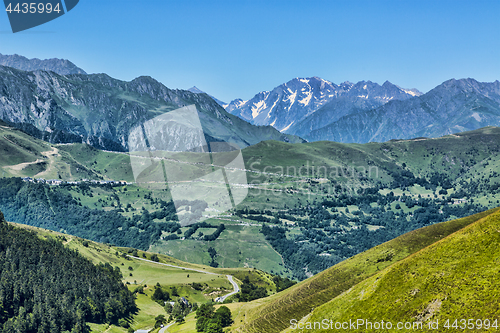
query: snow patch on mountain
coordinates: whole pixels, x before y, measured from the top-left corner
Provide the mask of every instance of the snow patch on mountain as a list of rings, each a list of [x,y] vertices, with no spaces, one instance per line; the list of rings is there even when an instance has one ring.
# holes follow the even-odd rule
[[[305,106],[307,106],[308,105],[310,101],[313,96],[311,91],[309,91],[305,93],[306,96],[301,100],[298,102],[304,105]]]
[[[252,118],[254,119],[259,115],[260,111],[266,108],[267,106],[264,100],[262,100],[254,104],[251,109],[252,111]]]
[[[279,131],[282,132],[283,132],[287,130],[293,125],[295,121],[292,121],[289,125],[284,128]]]
[[[403,89],[403,91],[413,96],[420,96],[421,94],[422,93],[416,92],[412,90]]]
[[[276,105],[280,100],[279,96],[278,96],[274,103],[273,104],[273,105],[270,109],[268,115],[269,117],[271,113],[271,112],[276,106]],[[272,124],[271,126],[273,126]],[[275,120],[276,122],[276,119]]]
[[[223,106],[230,114],[232,110],[238,109],[245,105],[248,101],[245,101],[241,99],[236,99],[230,102],[230,103]]]
[[[292,92],[286,99],[283,100],[285,101],[289,101],[289,102],[290,106],[289,104],[288,109],[289,111],[291,107],[292,107],[295,102],[297,95],[297,91]]]

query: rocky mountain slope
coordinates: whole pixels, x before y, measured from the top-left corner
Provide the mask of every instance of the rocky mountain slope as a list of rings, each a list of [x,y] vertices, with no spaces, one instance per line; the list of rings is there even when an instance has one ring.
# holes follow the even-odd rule
[[[0,65],[0,119],[16,126],[37,137],[54,142],[86,142],[98,148],[119,151],[128,149],[128,136],[132,129],[141,123],[170,111],[189,105],[195,105],[206,137],[211,141],[227,141],[244,147],[266,140],[276,140],[288,142],[301,142],[301,138],[280,133],[270,126],[254,126],[235,116],[229,114],[206,94],[196,94],[182,90],[172,90],[150,77],[140,77],[128,82],[113,79],[105,74],[85,75],[80,74],[63,76],[52,72],[41,71],[27,72]],[[184,137],[186,133],[176,131],[174,140]]]

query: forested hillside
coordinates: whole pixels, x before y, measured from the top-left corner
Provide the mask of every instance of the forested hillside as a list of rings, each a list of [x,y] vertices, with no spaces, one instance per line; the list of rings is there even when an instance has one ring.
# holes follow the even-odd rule
[[[133,294],[122,284],[120,271],[107,264],[96,265],[76,252],[64,247],[61,241],[40,239],[35,233],[8,225],[0,211],[0,331],[5,333],[16,332],[50,332],[54,333],[70,331],[75,333],[90,331],[85,322],[104,323],[117,323],[119,319],[128,317],[137,310]]]
[[[51,230],[63,232],[104,243],[111,243],[121,246],[128,246],[140,249],[147,249],[150,243],[160,237],[162,230],[170,230],[170,225],[166,223],[154,223],[153,219],[159,217],[168,219],[176,219],[175,210],[172,203],[164,203],[164,209],[152,214],[147,213],[135,215],[132,219],[124,216],[116,211],[109,211],[94,209],[83,206],[70,195],[54,187],[41,183],[27,183],[18,178],[2,178],[0,182],[0,205],[10,221],[32,225]]]

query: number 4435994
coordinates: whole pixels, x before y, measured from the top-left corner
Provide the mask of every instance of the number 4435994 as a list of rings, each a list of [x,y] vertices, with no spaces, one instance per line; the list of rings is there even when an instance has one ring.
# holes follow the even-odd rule
[[[491,328],[498,329],[498,319],[493,320],[487,319],[456,319],[453,321],[449,319],[444,323],[443,327],[447,329],[460,329],[464,330],[467,329],[471,330],[476,329],[489,329]]]
[[[9,14],[13,12],[26,14],[30,13],[31,14],[39,13],[40,14],[45,13],[49,14],[53,12],[60,13],[61,10],[58,2],[55,7],[50,3],[17,3],[13,9],[11,3],[9,3],[6,10]]]

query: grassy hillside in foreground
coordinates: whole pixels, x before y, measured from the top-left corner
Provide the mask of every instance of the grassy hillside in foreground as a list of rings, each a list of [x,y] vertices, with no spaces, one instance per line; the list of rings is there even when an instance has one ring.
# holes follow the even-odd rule
[[[464,327],[470,331],[479,329],[479,322],[488,319],[495,332],[500,326],[500,306],[498,299],[500,292],[499,270],[500,258],[500,212],[497,211],[445,238],[429,246],[367,279],[320,307],[314,310],[311,316],[306,319],[310,322],[319,321],[325,318],[340,322],[355,318],[365,318],[373,322],[382,320],[389,321],[395,325],[399,322],[421,322],[424,331],[448,332],[452,330],[463,331]],[[367,332],[366,326],[361,326],[359,330],[350,330],[350,332]],[[429,328],[430,322],[439,324],[436,330]],[[318,332],[323,330],[307,330],[307,332]],[[377,332],[390,331],[381,329]],[[466,319],[465,324],[459,320]]]
[[[388,267],[403,259],[408,257],[479,220],[499,211],[497,208],[467,217],[432,225],[427,227],[412,231],[357,255],[330,268],[282,292],[265,299],[255,301],[243,306],[232,328],[234,332],[279,332],[289,327],[291,318],[299,320],[310,313],[312,309],[319,307],[345,292],[357,284],[379,273]],[[431,274],[430,279],[435,277]]]
[[[164,309],[151,299],[156,284],[160,283],[164,290],[170,293],[174,286],[177,290],[180,296],[184,296],[191,302],[203,303],[233,290],[225,275],[233,275],[235,281],[241,285],[241,281],[248,275],[251,282],[260,287],[266,288],[269,293],[274,293],[276,289],[270,274],[254,269],[233,268],[222,269],[188,263],[163,255],[158,255],[160,262],[186,268],[185,270],[127,257],[123,254],[128,253],[128,248],[120,248],[90,241],[77,237],[61,233],[16,223],[10,223],[15,226],[33,231],[43,239],[54,239],[63,242],[64,246],[77,251],[94,263],[107,263],[119,268],[123,275],[123,282],[127,284],[130,290],[134,290],[139,285],[145,286],[144,293],[137,295],[136,301],[139,311],[130,321],[130,325],[135,329],[150,329],[154,327],[155,317],[161,314],[168,316]],[[126,332],[125,328],[106,324],[89,324],[93,332]],[[190,285],[194,282],[204,284],[205,288],[201,291],[196,290]],[[138,251],[138,257],[150,259],[153,253]],[[201,270],[216,274],[207,274],[190,270],[189,269]],[[179,297],[172,297],[173,301]],[[179,328],[184,329],[185,325]]]

